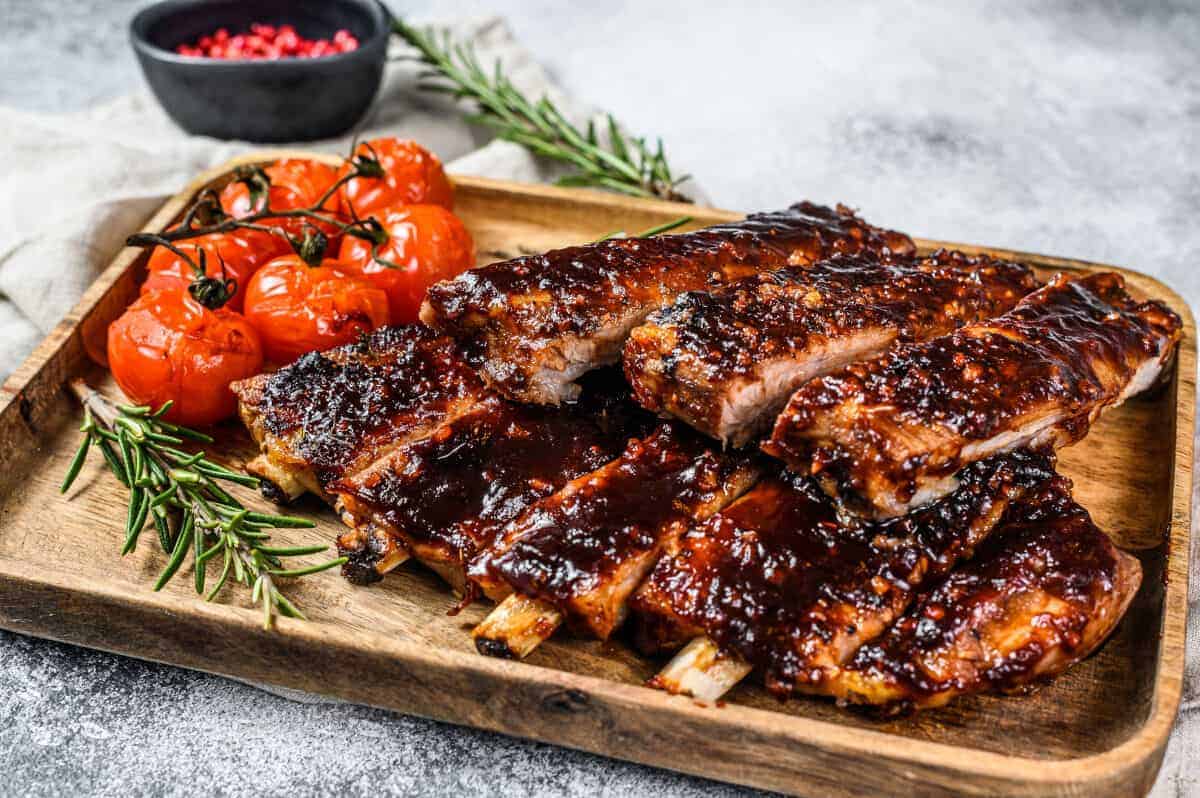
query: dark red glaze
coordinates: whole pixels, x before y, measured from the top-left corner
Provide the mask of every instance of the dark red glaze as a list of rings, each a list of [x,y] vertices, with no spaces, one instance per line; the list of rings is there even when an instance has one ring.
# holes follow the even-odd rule
[[[641,239],[613,239],[477,267],[429,289],[421,317],[427,324],[470,342],[483,356],[493,383],[516,398],[522,398],[532,378],[543,368],[561,369],[556,360],[565,341],[582,339],[601,348],[591,366],[615,360],[628,328],[684,291],[710,289],[746,275],[791,264],[806,264],[838,252],[895,250],[909,253],[915,249],[908,236],[868,226],[843,207],[835,210],[802,202],[784,211],[751,215],[747,219],[694,232]]]
[[[1094,524],[1086,511],[1072,500],[1064,480],[1056,480],[1011,507],[1001,529],[966,563],[928,593],[878,641],[859,649],[836,692],[847,699],[887,705],[894,710],[937,705],[963,693],[1012,690],[1058,674],[1093,650],[1115,627],[1140,583],[1140,568],[1133,558],[1118,551]]]
[[[382,520],[402,538],[404,545],[424,561],[436,560],[460,569],[480,550],[490,545],[501,528],[524,512],[530,505],[562,488],[568,481],[595,470],[619,456],[630,438],[643,434],[653,423],[647,414],[632,404],[617,374],[593,374],[579,402],[554,408],[520,405],[493,396],[423,439],[402,446],[368,469],[333,483],[327,488],[353,507],[354,515]]]
[[[742,491],[753,477],[745,456],[721,454],[695,433],[664,423],[646,438],[631,441],[618,460],[569,484],[564,490],[532,506],[503,536],[494,549],[479,556],[471,568],[471,576],[483,583],[501,581],[518,593],[545,599],[569,613],[585,616],[580,620],[603,638],[616,622],[615,609],[634,588],[650,558],[701,517],[707,516]],[[592,616],[591,607],[604,604],[603,620]],[[621,595],[609,600],[614,591]]]
[[[1026,265],[942,250],[926,258],[865,252],[831,257],[811,265],[793,266],[746,277],[710,292],[686,292],[633,331],[623,353],[625,369],[638,401],[649,409],[667,411],[722,439],[722,407],[753,381],[762,384],[754,399],[763,403],[762,413],[774,416],[796,385],[775,376],[769,385],[764,368],[795,363],[796,376],[816,370],[820,361],[834,361],[846,349],[861,351],[868,336],[873,343],[854,360],[880,353],[895,341],[913,342],[948,333],[961,325],[1002,314],[1040,284]]]
[[[810,481],[784,473],[766,480],[722,512],[685,534],[674,556],[661,559],[631,604],[639,616],[638,646],[647,651],[682,642],[682,638],[706,633],[724,649],[736,653],[762,671],[769,690],[783,695],[820,682],[863,643],[882,633],[913,599],[916,587],[947,572],[989,535],[1010,502],[1054,476],[1052,457],[1023,451],[977,463],[964,471],[959,489],[944,500],[901,519],[881,523],[839,518],[836,505]]]
[[[895,506],[911,499],[923,481],[952,473],[964,464],[964,447],[1019,430],[1036,419],[1054,414],[1062,417],[1038,439],[1042,444],[1065,445],[1081,438],[1102,408],[1120,401],[1141,366],[1160,367],[1169,357],[1181,331],[1180,318],[1159,302],[1136,303],[1125,291],[1119,274],[1100,273],[1072,281],[1061,275],[1000,318],[967,326],[952,334],[920,344],[900,346],[874,360],[857,363],[805,385],[791,399],[763,450],[785,460],[795,470],[832,480],[843,499],[859,494],[876,507]]]
[[[453,341],[419,325],[378,329],[357,343],[324,352],[310,353],[289,366],[266,377],[255,407],[266,430],[277,437],[290,439],[292,449],[324,482],[371,461],[387,449],[444,421],[457,406],[472,404],[487,393],[480,379],[461,357]]]

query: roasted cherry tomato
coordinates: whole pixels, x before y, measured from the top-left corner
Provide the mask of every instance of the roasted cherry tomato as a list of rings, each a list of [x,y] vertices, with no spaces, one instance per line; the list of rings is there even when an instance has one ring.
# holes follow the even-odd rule
[[[323,350],[357,340],[364,333],[389,322],[388,304],[385,292],[336,261],[326,261],[319,267],[309,267],[298,255],[284,255],[263,266],[250,280],[245,297],[245,316],[261,335],[267,358],[281,365],[289,363],[307,352]]]
[[[348,181],[339,191],[343,215],[365,218],[382,209],[400,204],[436,204],[452,210],[454,199],[453,190],[440,161],[435,155],[412,141],[389,138],[382,138],[359,144],[355,156],[377,159],[385,174],[378,178],[359,177]],[[339,176],[346,174],[353,167],[348,162],[339,169]]]
[[[274,210],[294,210],[312,207],[338,178],[335,167],[317,161],[302,159],[282,159],[262,169],[270,181],[265,196],[252,200],[250,185],[244,180],[232,182],[223,189],[220,195],[220,202],[224,212],[236,218],[243,218],[262,209],[264,205]],[[315,226],[331,239],[337,238],[337,230],[333,226],[309,219],[294,217],[281,217],[260,222],[267,225],[277,225],[293,236],[302,237],[306,227]],[[322,212],[336,216],[339,208],[339,200],[336,193],[321,205]],[[336,241],[331,240],[331,251],[336,251]]]
[[[208,309],[185,290],[167,289],[142,294],[108,329],[107,352],[110,369],[120,388],[132,402],[157,407],[170,399],[173,403],[165,416],[168,421],[189,426],[209,425],[233,415],[237,403],[229,388],[230,383],[260,373],[264,359],[259,335],[243,317],[226,308]]]
[[[200,259],[199,250],[204,252],[205,273],[210,277],[234,280],[235,289],[227,306],[234,311],[242,310],[245,288],[251,276],[261,265],[291,249],[286,241],[277,236],[252,230],[238,230],[233,232],[207,235],[178,242],[176,246],[188,254],[198,266]],[[148,276],[141,288],[141,294],[168,288],[186,290],[196,276],[191,263],[166,247],[158,246],[152,251],[148,264]]]
[[[385,209],[374,214],[386,238],[372,256],[372,243],[350,235],[343,239],[338,260],[357,269],[374,284],[387,292],[392,324],[414,323],[428,287],[439,280],[449,279],[474,265],[474,246],[472,238],[462,223],[453,213],[438,205],[408,205]]]

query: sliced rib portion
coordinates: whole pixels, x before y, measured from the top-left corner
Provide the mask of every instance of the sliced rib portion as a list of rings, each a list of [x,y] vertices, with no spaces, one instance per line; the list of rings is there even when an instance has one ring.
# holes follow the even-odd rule
[[[743,278],[711,292],[687,292],[632,331],[624,351],[624,369],[638,401],[649,409],[668,413],[716,438],[740,447],[769,426],[793,392],[805,381],[883,352],[896,341],[914,342],[949,333],[961,325],[1002,314],[1039,285],[1031,270],[1024,265],[944,251],[925,258],[869,253],[836,256],[811,265],[792,266]]]
[[[435,428],[473,408],[490,393],[481,380],[460,355],[455,342],[420,325],[378,329],[357,343],[322,352],[311,353],[277,372],[258,376],[230,385],[238,397],[241,417],[264,454],[247,467],[279,489],[273,498],[293,498],[306,490],[321,494],[327,482],[364,467],[399,444],[428,434]]]
[[[562,488],[570,480],[588,473],[619,457],[629,439],[647,433],[654,421],[628,399],[628,390],[614,369],[589,374],[580,401],[557,408],[520,405],[493,396],[423,438],[401,445],[367,468],[344,477],[326,486],[337,498],[351,529],[338,540],[341,548],[366,578],[379,571],[398,544],[461,591],[465,591],[465,566],[476,553],[490,545],[500,530],[535,502]]]
[[[747,275],[792,264],[807,264],[838,252],[883,251],[913,252],[914,246],[908,236],[868,226],[843,207],[836,210],[802,202],[780,212],[750,215],[747,219],[694,232],[643,239],[613,239],[482,266],[430,287],[420,315],[423,322],[468,343],[490,384],[511,398],[529,402],[556,404],[575,395],[574,379],[593,368],[618,361],[627,333],[653,311],[685,291],[708,290]]]
[[[848,702],[878,705],[891,712],[942,706],[959,695],[989,691],[1011,692],[1059,674],[1094,651],[1118,624],[1136,593],[1141,581],[1141,567],[1136,558],[1117,550],[1058,482],[1015,506],[1003,528],[983,546],[974,561],[964,564],[924,597],[878,641],[861,648],[847,667],[821,684],[818,691]]]
[[[548,636],[564,617],[576,628],[605,640],[625,617],[626,601],[662,551],[671,546],[686,529],[721,509],[751,485],[758,471],[747,456],[721,453],[693,431],[664,423],[646,438],[631,442],[619,459],[567,484],[566,488],[534,505],[505,531],[492,549],[481,554],[472,565],[470,575],[489,596],[497,599],[514,592],[476,632],[477,646],[484,653],[521,657],[531,646],[512,646],[512,639],[530,640],[529,629],[538,628],[535,643]],[[526,605],[535,598],[544,610],[514,612],[514,604]]]
[[[1081,440],[1100,412],[1153,385],[1170,357],[1181,332],[1180,318],[1159,302],[1137,303],[1126,293],[1122,277],[1112,273],[1098,273],[1076,280],[1059,275],[1048,285],[1023,299],[1014,310],[995,320],[969,325],[950,335],[921,344],[899,346],[875,360],[861,362],[807,384],[794,394],[763,449],[787,462],[796,472],[817,476],[823,487],[855,511],[879,517],[897,516],[953,490],[955,472],[968,463],[1022,446],[1059,447]]]
[[[801,685],[818,683],[851,657],[862,644],[880,635],[913,601],[918,586],[942,576],[989,536],[1010,503],[1055,477],[1051,456],[1021,451],[979,462],[966,469],[956,493],[903,519],[881,522],[839,517],[836,505],[810,481],[784,472],[765,480],[721,513],[696,526],[681,539],[674,554],[659,561],[634,598],[636,643],[646,653],[671,648],[701,636],[714,642],[690,646],[657,680],[658,687],[690,691],[689,682],[702,685],[717,651],[723,653],[727,672],[738,678],[738,661],[759,668],[770,691],[787,696]],[[734,684],[725,682],[722,689],[704,687],[709,701]]]

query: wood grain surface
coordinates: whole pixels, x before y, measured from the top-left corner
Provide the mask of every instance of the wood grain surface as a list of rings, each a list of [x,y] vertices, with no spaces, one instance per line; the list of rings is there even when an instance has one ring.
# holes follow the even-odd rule
[[[1183,299],[1150,277],[1122,270],[1134,294],[1163,299],[1186,320],[1176,368],[1164,386],[1106,415],[1083,442],[1061,454],[1062,470],[1075,481],[1077,497],[1119,544],[1136,551],[1146,572],[1143,586],[1127,617],[1101,651],[1034,694],[1016,697],[979,696],[908,718],[878,721],[816,698],[777,702],[750,678],[715,708],[641,686],[664,663],[638,656],[620,639],[606,643],[557,636],[520,664],[477,656],[468,632],[489,610],[483,603],[449,617],[453,598],[437,577],[411,563],[372,588],[353,587],[331,571],[289,587],[310,621],[280,620],[276,631],[264,632],[244,590],[226,588],[214,604],[204,604],[181,577],[157,594],[149,589],[165,558],[148,537],[134,554],[120,558],[125,495],[97,461],[89,464],[67,497],[56,488],[74,450],[81,413],[62,387],[76,373],[115,395],[105,372],[88,357],[144,277],[144,255],[126,249],[0,391],[0,624],[14,631],[250,680],[267,682],[748,785],[807,795],[926,794],[1119,795],[1146,791],[1154,779],[1179,702],[1183,669],[1195,389],[1195,326]],[[457,210],[477,241],[480,263],[592,239],[615,230],[636,231],[688,213],[695,228],[738,214],[576,190],[457,177]],[[236,163],[269,160],[279,152],[263,152],[209,172],[164,206],[145,229],[165,228],[202,186],[220,182]],[[315,530],[280,530],[280,542],[331,542],[342,526],[330,512],[311,500],[300,507],[321,521]],[[1048,272],[1114,267],[1002,250],[946,244],[1026,261]],[[237,464],[253,450],[245,433],[232,422],[218,430],[220,457]],[[243,491],[247,504],[267,508],[261,498]],[[943,243],[918,241],[925,252]]]

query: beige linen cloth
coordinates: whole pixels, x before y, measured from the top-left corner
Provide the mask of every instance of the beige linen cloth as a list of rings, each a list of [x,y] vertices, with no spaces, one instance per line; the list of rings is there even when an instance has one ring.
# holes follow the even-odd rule
[[[0,109],[0,278],[0,379],[8,375],[69,309],[121,247],[125,236],[138,229],[160,204],[199,173],[255,146],[187,136],[167,118],[150,95],[143,91],[81,113],[52,116]],[[485,133],[467,125],[442,96],[417,91],[414,64],[391,62],[379,98],[360,131],[360,136],[395,135],[414,139],[435,151],[453,172],[535,182],[553,179],[553,171],[513,144],[489,140]],[[573,119],[590,113],[559,93],[539,64],[514,41],[501,19],[489,18],[442,24],[459,39],[473,41],[485,65],[500,57],[515,84],[534,97],[547,93]],[[1200,745],[1200,704],[1197,700],[1197,616],[1193,612],[1189,626],[1189,658],[1183,708],[1153,796],[1200,795],[1200,780],[1184,766],[1185,755]],[[345,153],[348,138],[299,146],[327,152]],[[323,700],[314,695],[264,688],[301,701]],[[696,187],[687,187],[692,196],[700,195]]]

